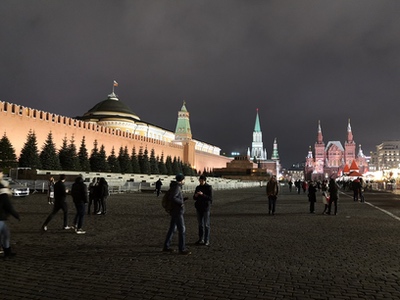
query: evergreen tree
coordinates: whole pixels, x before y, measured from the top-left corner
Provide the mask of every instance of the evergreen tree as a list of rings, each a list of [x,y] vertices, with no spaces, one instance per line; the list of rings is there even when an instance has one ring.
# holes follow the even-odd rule
[[[0,167],[4,169],[6,169],[15,168],[18,164],[17,158],[15,152],[15,150],[12,145],[5,133],[4,134],[0,141]]]
[[[173,174],[175,174],[182,173],[182,172],[181,168],[180,163],[176,157],[174,157],[172,164],[172,168]]]
[[[85,137],[83,137],[81,143],[80,148],[78,154],[79,162],[80,166],[80,170],[83,171],[90,172],[90,164],[89,160],[88,153],[85,143]]]
[[[117,157],[116,157],[114,148],[113,146],[110,156],[108,156],[107,160],[110,171],[110,172],[115,173],[121,173],[120,163],[119,162]]]
[[[80,165],[79,158],[77,154],[77,149],[75,143],[74,137],[73,135],[68,146],[68,159],[70,163],[70,168],[67,170],[75,171],[79,171],[80,169]]]
[[[99,151],[99,155],[100,171],[103,172],[109,172],[110,170],[110,169],[107,162],[107,158],[104,145],[102,144]]]
[[[164,155],[162,152],[160,160],[159,158],[158,161],[159,170],[160,174],[167,175],[168,173],[168,171],[165,164],[164,159]]]
[[[140,172],[140,168],[138,156],[137,157],[135,147],[133,147],[131,157],[132,173],[139,174]]]
[[[119,163],[121,171],[121,173],[132,173],[132,163],[130,158],[129,155],[127,146],[124,147],[126,148],[120,147],[118,158]]]
[[[167,174],[170,175],[174,175],[172,164],[172,160],[171,156],[167,156],[165,166],[166,164]]]
[[[31,130],[30,130],[27,137],[27,140],[22,148],[18,163],[19,167],[27,167],[40,169],[41,165],[37,143],[37,138],[35,133]]]
[[[139,156],[139,162],[141,173],[142,174],[150,174],[150,164],[149,160],[148,151],[146,147],[144,151],[140,147]]]
[[[61,165],[62,170],[69,170],[69,166],[70,166],[68,159],[68,151],[67,138],[66,135],[62,141],[62,145],[58,153],[59,159],[59,161]]]
[[[40,161],[41,159],[42,168],[46,170],[61,170],[61,167],[58,155],[57,154],[56,146],[53,140],[52,132],[50,131],[40,154]]]
[[[94,142],[94,147],[91,152],[90,159],[89,157],[90,167],[92,172],[97,172],[101,171],[101,163],[98,161],[100,160],[99,153],[98,144],[96,139]]]
[[[158,164],[157,160],[155,156],[155,151],[153,147],[150,154],[150,161],[149,159],[150,169],[150,173],[153,174],[157,174],[161,173],[159,171]]]
[[[193,174],[192,175],[192,170],[190,166],[190,165],[183,163],[182,166],[182,173],[186,176],[192,176]]]

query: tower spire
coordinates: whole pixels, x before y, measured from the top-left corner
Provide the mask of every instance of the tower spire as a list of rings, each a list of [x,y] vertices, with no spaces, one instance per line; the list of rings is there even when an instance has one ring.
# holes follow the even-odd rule
[[[322,144],[323,142],[323,138],[322,131],[321,127],[320,120],[318,120],[318,129],[317,138],[317,142],[318,144]]]
[[[267,158],[267,154],[266,149],[263,149],[262,135],[259,118],[258,109],[257,107],[256,112],[256,117],[254,129],[253,134],[253,139],[251,153],[251,157],[252,159],[256,158],[258,160],[266,160]]]
[[[347,134],[347,141],[348,143],[352,143],[353,141],[353,136],[350,122],[350,118],[348,119]]]
[[[278,146],[277,142],[277,138],[275,138],[273,144],[273,152],[271,158],[273,160],[279,160]]]
[[[178,113],[178,118],[176,127],[175,132],[175,140],[181,141],[184,140],[191,140],[192,136],[189,117],[190,115],[186,108],[186,103],[184,100],[180,111]]]
[[[255,123],[254,132],[261,132],[260,122],[259,120],[258,107],[256,110],[256,119]]]

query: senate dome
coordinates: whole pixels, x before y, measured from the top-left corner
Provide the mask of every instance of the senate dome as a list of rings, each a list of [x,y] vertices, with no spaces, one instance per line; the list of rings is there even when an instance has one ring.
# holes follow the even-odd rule
[[[89,122],[95,122],[97,123],[106,120],[114,119],[130,121],[140,121],[140,118],[125,104],[118,99],[117,95],[113,93],[109,95],[107,99],[98,103],[81,117],[79,119]]]

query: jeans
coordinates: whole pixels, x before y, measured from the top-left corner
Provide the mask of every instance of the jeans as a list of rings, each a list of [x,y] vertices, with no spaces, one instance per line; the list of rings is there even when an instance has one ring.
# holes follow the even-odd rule
[[[186,249],[185,242],[185,227],[183,213],[184,212],[177,214],[172,214],[171,217],[169,230],[168,230],[166,238],[164,245],[164,249],[169,249],[172,240],[173,234],[174,234],[176,230],[178,230],[179,238],[179,251],[183,251]]]
[[[85,203],[75,203],[76,210],[76,214],[74,220],[74,225],[76,228],[74,229],[80,229],[82,228],[85,212]]]
[[[275,210],[277,197],[275,196],[268,196],[268,198],[269,212],[273,211],[272,212],[274,215]]]
[[[201,211],[197,210],[198,230],[199,236],[199,240],[201,241],[208,242],[210,237],[210,210],[205,211]]]
[[[47,226],[47,225],[51,220],[54,216],[60,209],[63,210],[63,227],[69,226],[68,225],[68,207],[66,202],[59,203],[55,202],[53,209],[51,213],[47,218],[43,225],[43,226]]]
[[[101,211],[102,214],[105,214],[107,209],[107,197],[102,197],[99,199],[98,210],[97,212]]]
[[[10,232],[7,225],[5,221],[0,221],[0,242],[2,247],[5,248],[10,248]]]

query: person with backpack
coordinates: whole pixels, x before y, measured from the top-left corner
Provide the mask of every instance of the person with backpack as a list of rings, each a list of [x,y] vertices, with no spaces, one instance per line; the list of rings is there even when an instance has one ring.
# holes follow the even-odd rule
[[[196,244],[199,245],[204,245],[209,246],[210,242],[210,209],[212,202],[213,198],[212,191],[212,186],[206,183],[206,176],[202,175],[199,178],[199,182],[200,184],[196,187],[193,198],[195,201],[195,207],[197,212],[198,228],[198,232],[199,238]]]
[[[184,202],[188,198],[183,196],[182,189],[183,184],[184,186],[184,180],[185,178],[183,174],[177,174],[175,178],[177,180],[171,182],[169,191],[168,192],[168,201],[171,203],[169,213],[171,217],[170,220],[170,224],[164,244],[162,252],[175,252],[170,247],[174,232],[178,229],[179,239],[179,253],[183,255],[188,255],[192,253],[186,248],[185,235],[186,231],[184,221]]]

